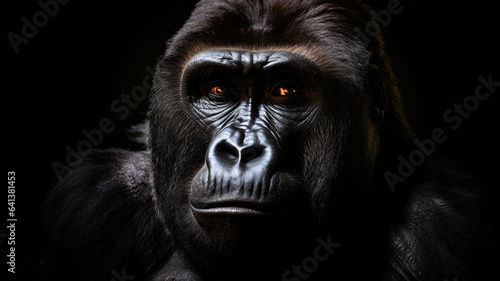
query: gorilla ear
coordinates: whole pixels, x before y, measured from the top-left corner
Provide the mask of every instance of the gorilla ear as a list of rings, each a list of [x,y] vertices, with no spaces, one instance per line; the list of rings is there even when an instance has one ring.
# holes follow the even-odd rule
[[[371,92],[371,106],[370,115],[374,122],[377,123],[381,121],[384,117],[384,111],[387,106],[387,96],[384,85],[382,81],[378,67],[375,65],[370,65],[370,67],[368,75],[369,85]]]

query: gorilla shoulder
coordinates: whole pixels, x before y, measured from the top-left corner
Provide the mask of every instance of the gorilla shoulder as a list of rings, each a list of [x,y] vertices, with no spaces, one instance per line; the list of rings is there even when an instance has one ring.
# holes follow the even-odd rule
[[[59,272],[61,268],[72,268],[72,274],[79,277],[75,280],[109,280],[113,278],[113,269],[120,274],[131,276],[148,276],[151,270],[158,270],[157,260],[164,260],[171,254],[169,239],[155,213],[151,191],[149,154],[145,152],[133,152],[120,149],[111,149],[91,152],[78,163],[51,192],[45,205],[45,253],[41,271],[46,272],[55,280],[64,280],[65,276],[58,277],[54,272]],[[68,249],[73,249],[73,254],[68,256]]]
[[[467,172],[452,159],[433,159],[420,173],[415,179],[417,183],[405,185],[403,190],[398,190],[397,195],[400,209],[389,239],[391,252],[389,264],[392,268],[384,280],[434,280],[446,275],[450,281],[456,276],[465,277],[469,280],[482,280],[481,276],[490,271],[494,264],[490,261],[497,260],[492,246],[477,241],[495,241],[492,236],[493,230],[488,225],[493,225],[492,214],[494,207],[487,198],[491,184],[474,174]],[[478,255],[484,258],[477,259]],[[404,263],[400,261],[405,260],[409,261]],[[401,279],[390,279],[397,277]]]
[[[111,192],[123,194],[125,196],[142,201],[150,200],[151,194],[150,172],[151,170],[149,153],[144,151],[138,152],[134,152],[121,149],[110,149],[108,150],[98,150],[90,152],[80,161],[75,166],[63,179],[59,185],[59,189],[70,189],[74,192],[78,189],[82,189],[81,192],[86,194],[96,192],[102,194]]]

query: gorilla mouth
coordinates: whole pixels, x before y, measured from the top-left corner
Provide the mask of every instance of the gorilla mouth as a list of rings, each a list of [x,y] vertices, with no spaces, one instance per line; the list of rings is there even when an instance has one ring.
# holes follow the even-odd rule
[[[191,207],[193,211],[199,214],[228,215],[246,215],[261,216],[274,215],[288,212],[290,208],[286,206],[283,202],[281,204],[277,204],[277,200],[270,197],[266,200],[262,200],[243,198],[236,196],[233,194],[227,194],[227,195],[213,199],[209,201],[199,200],[191,200]]]
[[[242,201],[228,200],[230,201],[225,201],[210,203],[206,206],[202,208],[196,206],[192,204],[192,209],[195,213],[209,215],[231,215],[229,216],[238,215],[264,216],[274,213],[267,211],[261,204],[249,201]]]
[[[240,215],[251,216],[264,216],[277,215],[290,212],[290,208],[283,206],[285,204],[277,204],[276,200],[271,198],[265,201],[260,201],[249,199],[236,198],[232,195],[228,195],[212,200],[214,201],[205,201],[191,200],[191,206],[192,210],[195,214],[204,215],[213,215],[236,216]]]
[[[249,216],[273,216],[291,213],[293,206],[303,206],[299,202],[305,197],[301,195],[297,182],[292,179],[289,175],[282,173],[275,173],[269,181],[256,180],[259,184],[255,184],[255,181],[249,180],[245,182],[232,182],[229,178],[223,188],[221,183],[224,182],[224,176],[220,175],[213,181],[220,184],[211,184],[212,181],[207,177],[207,170],[205,169],[198,174],[191,187],[191,208],[194,214],[201,215],[213,215],[236,216],[240,215]],[[254,174],[251,178],[255,180],[260,176]]]

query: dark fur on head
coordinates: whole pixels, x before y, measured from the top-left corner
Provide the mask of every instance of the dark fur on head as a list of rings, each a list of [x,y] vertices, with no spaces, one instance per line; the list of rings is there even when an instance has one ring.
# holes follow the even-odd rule
[[[337,211],[343,208],[370,186],[376,164],[381,134],[390,142],[407,142],[412,134],[402,113],[401,99],[384,52],[382,39],[374,38],[368,45],[356,35],[356,27],[362,29],[375,16],[368,7],[358,1],[330,1],[318,0],[288,1],[220,1],[206,0],[198,3],[190,18],[183,27],[168,43],[167,50],[157,66],[150,112],[150,143],[153,158],[155,189],[159,210],[178,245],[194,249],[193,253],[207,247],[200,243],[199,231],[190,227],[193,223],[183,215],[189,212],[188,194],[192,178],[204,163],[205,152],[214,133],[198,126],[186,112],[181,82],[184,67],[190,58],[202,51],[212,49],[224,49],[258,51],[285,51],[298,54],[315,63],[325,76],[327,93],[323,115],[297,140],[292,141],[296,145],[293,152],[301,161],[299,170],[303,179],[299,184],[304,184],[311,202],[310,207],[317,218],[317,224],[324,227],[337,218]],[[373,84],[370,80],[374,64],[378,70],[387,95],[388,104],[385,109],[385,118],[376,124],[369,119],[370,105]]]

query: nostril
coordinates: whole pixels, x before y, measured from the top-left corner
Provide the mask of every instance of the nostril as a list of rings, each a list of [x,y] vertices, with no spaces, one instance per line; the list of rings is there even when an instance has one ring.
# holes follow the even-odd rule
[[[237,148],[231,144],[225,141],[222,141],[216,145],[215,150],[215,156],[220,159],[225,159],[237,161],[238,159],[239,153]]]
[[[249,146],[241,148],[237,147],[226,141],[222,141],[216,145],[215,150],[215,156],[220,160],[230,160],[235,162],[239,160],[242,163],[246,163],[251,161],[259,157],[263,154],[264,147],[258,146]]]
[[[248,146],[250,147],[246,147],[241,150],[241,157],[240,161],[243,163],[247,163],[259,157],[263,154],[264,148],[259,146]]]
[[[245,132],[237,128],[229,127],[217,135],[209,146],[206,156],[206,165],[212,175],[226,173],[225,178],[238,178],[237,181],[242,181],[238,177],[242,176],[247,172],[251,174],[267,174],[276,167],[280,160],[281,154],[272,134],[263,129]]]

